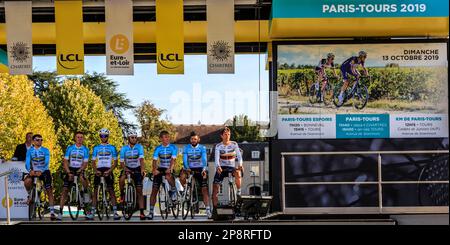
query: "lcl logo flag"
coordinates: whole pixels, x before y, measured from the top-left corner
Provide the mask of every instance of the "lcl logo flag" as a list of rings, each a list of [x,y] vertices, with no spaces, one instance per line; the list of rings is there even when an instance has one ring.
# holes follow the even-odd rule
[[[208,74],[226,73],[230,74],[234,74],[235,70],[235,49],[234,45],[235,41],[234,26],[234,0],[207,0],[207,56]]]
[[[9,69],[9,73],[13,75],[28,74],[32,74],[32,58],[33,54],[32,49],[32,1],[5,1],[6,27],[7,49]]]
[[[56,33],[56,47],[57,73],[61,75],[71,75],[84,74],[84,53],[83,28],[82,1],[60,1],[55,1],[55,11]]]
[[[157,53],[157,74],[184,74],[184,45],[183,0],[156,0],[156,31]]]
[[[134,58],[133,39],[133,4],[131,0],[106,0],[105,3],[106,37],[106,56],[107,60],[106,69],[108,75],[133,75]]]

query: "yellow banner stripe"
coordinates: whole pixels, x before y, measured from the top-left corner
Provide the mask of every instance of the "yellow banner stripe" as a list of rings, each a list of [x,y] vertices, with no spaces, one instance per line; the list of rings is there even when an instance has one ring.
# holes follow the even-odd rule
[[[55,22],[56,41],[57,73],[63,75],[71,75],[84,74],[84,54],[82,8],[82,1],[55,1]]]
[[[157,74],[184,74],[184,33],[183,10],[183,0],[156,0],[156,32],[157,54]]]

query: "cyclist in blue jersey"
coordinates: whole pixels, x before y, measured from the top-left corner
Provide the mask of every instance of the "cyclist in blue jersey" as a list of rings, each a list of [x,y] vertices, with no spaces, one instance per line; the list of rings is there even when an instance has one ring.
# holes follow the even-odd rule
[[[137,134],[134,130],[128,134],[128,145],[122,146],[120,153],[120,164],[122,168],[119,182],[119,186],[121,195],[121,202],[124,198],[124,188],[126,176],[126,173],[129,172],[133,180],[136,187],[136,191],[140,213],[140,219],[145,221],[146,217],[144,211],[144,201],[142,189],[143,185],[143,178],[145,175],[144,150],[143,146],[137,143]]]
[[[28,173],[24,180],[24,185],[29,194],[27,203],[29,204],[32,200],[30,200],[30,191],[32,187],[33,183],[32,177],[38,177],[42,182],[43,180],[45,190],[48,197],[49,203],[50,212],[51,220],[55,220],[56,216],[54,212],[54,200],[52,184],[52,177],[49,169],[50,157],[50,151],[46,148],[42,146],[43,139],[41,135],[37,134],[32,136],[33,146],[27,151],[26,156],[26,162],[25,166]]]
[[[113,170],[117,165],[117,153],[116,148],[112,145],[108,143],[108,139],[110,133],[108,129],[104,128],[100,130],[99,135],[102,143],[94,147],[92,156],[92,160],[93,168],[96,170],[94,180],[94,190],[92,212],[89,216],[89,219],[92,219],[95,212],[97,201],[97,188],[100,183],[100,177],[103,173],[105,179],[110,196],[112,205],[113,205],[114,217],[115,220],[119,220],[120,216],[118,215],[117,210],[116,198],[114,190],[114,181]]]
[[[69,186],[73,183],[74,179],[74,175],[79,175],[82,184],[84,188],[84,190],[88,190],[88,182],[84,175],[84,172],[87,167],[88,162],[89,158],[89,149],[83,145],[84,137],[84,132],[76,132],[74,137],[75,143],[67,148],[63,161],[63,170],[65,174],[63,180],[63,189],[60,202],[60,212],[58,216],[58,220],[62,220],[62,215],[63,209],[67,195],[69,190]],[[84,194],[84,201],[87,202],[89,195],[86,191]]]
[[[209,186],[208,177],[208,171],[207,160],[206,147],[200,144],[200,138],[198,134],[192,131],[190,138],[190,144],[186,145],[183,150],[183,169],[180,175],[180,182],[185,186],[187,176],[191,171],[194,175],[193,176],[198,184],[202,187],[203,201],[206,207],[206,213],[209,219],[211,216],[211,211],[209,203],[209,197],[208,184]]]
[[[155,148],[153,156],[152,173],[153,171],[153,186],[150,201],[150,212],[147,218],[149,219],[153,219],[154,213],[154,207],[159,188],[162,183],[162,178],[165,174],[165,176],[171,187],[170,195],[173,201],[176,201],[176,195],[175,180],[172,174],[173,169],[175,164],[175,160],[178,153],[177,146],[170,144],[170,134],[166,131],[161,131],[160,134],[160,138],[161,144]],[[159,167],[158,164],[158,159],[159,161]]]
[[[349,84],[348,78],[349,79],[348,75],[351,75],[357,78],[358,80],[361,75],[357,69],[357,66],[362,66],[365,75],[367,76],[368,72],[365,66],[365,61],[367,57],[367,53],[364,51],[360,51],[357,56],[353,56],[349,58],[342,63],[340,68],[343,78],[343,82],[344,82],[339,95],[338,100],[338,104],[342,105],[344,98],[344,94]]]
[[[321,88],[321,95],[320,102],[323,102],[324,98],[325,90],[328,80],[327,73],[326,75],[325,69],[328,68],[332,69],[334,77],[336,78],[338,77],[336,73],[334,62],[335,55],[332,53],[328,53],[326,59],[322,59],[319,63],[315,68],[315,72],[318,77],[318,86],[322,85]]]

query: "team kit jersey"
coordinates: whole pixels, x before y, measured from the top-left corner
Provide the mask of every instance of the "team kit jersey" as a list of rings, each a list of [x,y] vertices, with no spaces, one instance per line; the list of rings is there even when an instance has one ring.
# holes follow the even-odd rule
[[[140,159],[144,159],[144,149],[142,145],[141,144],[137,144],[132,147],[130,145],[126,145],[121,148],[120,155],[120,161],[125,163],[126,168],[136,168],[140,167]]]
[[[64,159],[68,160],[69,162],[69,167],[72,168],[81,168],[82,164],[86,162],[88,162],[89,156],[89,150],[86,146],[82,145],[83,146],[77,147],[76,144],[75,144],[68,147],[65,153]]]
[[[26,162],[25,166],[27,171],[31,171],[30,170],[43,172],[47,170],[49,170],[50,154],[49,150],[47,148],[43,147],[35,148],[36,147],[32,147],[27,151],[26,158]]]
[[[107,144],[101,144],[94,147],[92,158],[93,161],[98,160],[97,164],[97,168],[111,168],[113,160],[117,160],[117,153],[116,149],[113,145]]]
[[[221,167],[236,167],[236,159],[238,165],[241,166],[243,161],[239,147],[237,143],[232,141],[227,145],[222,144],[224,143],[220,143],[216,145],[215,154],[215,164],[216,168],[220,166]]]
[[[205,169],[207,166],[207,162],[206,147],[202,145],[199,144],[195,146],[193,146],[191,144],[184,146],[183,153],[183,164],[185,169],[192,168],[201,168]]]
[[[162,144],[157,147],[156,148],[154,152],[153,157],[154,161],[159,159],[160,163],[160,168],[168,168],[170,167],[171,159],[176,159],[178,150],[177,149],[175,145],[169,144],[167,146],[163,146]]]
[[[362,61],[358,61],[358,57],[354,56],[352,56],[343,62],[341,66],[341,69],[347,70],[351,70],[352,66],[355,65],[360,65],[364,67],[364,62]]]
[[[322,71],[326,68],[330,68],[334,67],[334,62],[332,62],[329,66],[327,63],[326,59],[322,59],[316,67],[315,70],[318,71]]]

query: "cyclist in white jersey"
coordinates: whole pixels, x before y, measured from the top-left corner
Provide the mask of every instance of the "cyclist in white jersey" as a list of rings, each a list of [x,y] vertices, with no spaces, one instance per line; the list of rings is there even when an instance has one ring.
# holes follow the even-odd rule
[[[237,195],[241,196],[241,172],[244,171],[243,165],[243,160],[241,154],[240,149],[237,143],[233,141],[230,141],[231,133],[229,128],[225,127],[221,132],[222,142],[216,145],[215,150],[215,165],[216,171],[213,184],[213,192],[212,196],[213,204],[214,209],[217,208],[218,200],[218,195],[221,183],[226,176],[231,172],[235,178],[235,181],[237,189]]]

